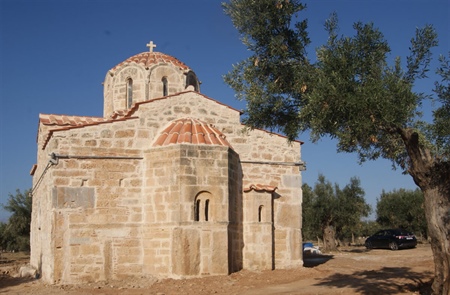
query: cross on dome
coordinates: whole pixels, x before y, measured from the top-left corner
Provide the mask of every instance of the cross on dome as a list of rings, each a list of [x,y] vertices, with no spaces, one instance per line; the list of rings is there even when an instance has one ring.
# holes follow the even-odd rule
[[[157,47],[155,46],[157,45],[152,42],[154,41],[151,41],[147,44],[146,45],[149,49],[150,52],[153,52],[153,48]]]

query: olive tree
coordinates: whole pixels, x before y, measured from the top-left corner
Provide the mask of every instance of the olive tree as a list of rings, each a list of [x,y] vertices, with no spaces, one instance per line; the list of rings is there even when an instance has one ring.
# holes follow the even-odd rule
[[[245,123],[251,128],[269,128],[284,132],[292,141],[301,132],[309,129],[313,142],[326,135],[337,140],[337,151],[357,154],[361,162],[385,158],[409,174],[424,194],[428,234],[431,239],[435,265],[435,275],[432,288],[435,294],[450,294],[450,144],[450,65],[447,57],[440,56],[441,67],[436,72],[442,77],[433,90],[439,103],[435,104],[434,119],[430,122],[423,122],[420,116],[420,107],[423,101],[432,97],[413,90],[416,80],[426,78],[432,56],[431,49],[438,45],[437,36],[432,26],[417,28],[410,45],[410,54],[404,59],[406,66],[402,67],[401,57],[388,62],[389,45],[382,33],[371,23],[355,22],[353,36],[339,36],[337,15],[333,14],[324,26],[329,36],[327,42],[316,50],[317,61],[313,63],[308,59],[307,50],[310,41],[307,31],[307,21],[297,16],[307,7],[298,0],[231,0],[223,4],[225,11],[241,35],[243,42],[252,53],[249,57],[235,65],[225,77],[225,81],[235,90],[237,97],[247,102]]]
[[[310,238],[317,236],[323,237],[324,251],[332,251],[337,249],[336,239],[343,236],[345,232],[354,233],[361,224],[361,217],[367,217],[371,210],[370,206],[366,202],[364,198],[365,193],[361,186],[360,181],[357,177],[351,178],[349,183],[341,190],[338,184],[333,184],[320,174],[317,181],[312,188],[306,184],[302,186],[304,198],[303,207],[303,229],[307,231],[304,233]]]
[[[413,190],[400,189],[389,192],[382,191],[379,199],[377,199],[376,211],[377,217],[377,222],[384,227],[401,228],[407,229],[423,237],[427,237],[427,229],[424,208],[424,199],[423,194],[419,189]]]
[[[7,203],[2,205],[3,208],[11,213],[7,223],[0,225],[0,246],[4,249],[9,250],[30,251],[30,230],[32,206],[32,200],[28,190],[22,193],[18,188],[15,195],[9,194],[9,198]]]

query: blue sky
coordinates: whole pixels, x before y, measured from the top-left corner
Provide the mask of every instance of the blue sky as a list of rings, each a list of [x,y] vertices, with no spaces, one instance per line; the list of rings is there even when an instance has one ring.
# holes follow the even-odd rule
[[[239,37],[230,20],[223,12],[219,0],[109,0],[0,0],[0,203],[6,203],[9,193],[14,194],[17,188],[23,190],[31,188],[30,168],[36,163],[36,139],[39,113],[91,116],[102,116],[103,98],[102,83],[107,71],[128,57],[149,50],[145,45],[151,40],[158,46],[154,50],[171,55],[181,60],[194,70],[202,82],[201,93],[238,109],[244,108],[245,104],[236,100],[233,92],[223,81],[222,76],[231,70],[232,65],[245,58],[249,53],[240,41]],[[410,39],[414,34],[416,28],[433,23],[439,35],[440,45],[435,54],[447,54],[449,50],[449,0],[316,0],[306,2],[309,8],[298,16],[308,18],[310,36],[313,42],[309,50],[312,55],[315,47],[327,41],[323,23],[332,11],[337,11],[340,21],[341,33],[346,34],[352,33],[352,23],[356,21],[371,22],[381,29],[391,46],[393,60],[395,56],[406,57]],[[410,177],[398,171],[391,171],[391,162],[383,160],[368,162],[359,167],[355,154],[336,154],[336,142],[326,139],[315,144],[311,143],[307,134],[302,134],[298,138],[306,143],[302,146],[302,157],[307,163],[307,170],[303,174],[303,181],[313,186],[319,173],[324,174],[326,178],[342,187],[346,185],[351,177],[358,176],[366,192],[366,199],[374,207],[382,190],[390,191],[399,188],[415,189],[415,185]],[[419,91],[429,92],[433,87],[434,79],[417,84]],[[0,208],[0,221],[6,221],[8,214]],[[426,111],[431,111],[426,104]]]

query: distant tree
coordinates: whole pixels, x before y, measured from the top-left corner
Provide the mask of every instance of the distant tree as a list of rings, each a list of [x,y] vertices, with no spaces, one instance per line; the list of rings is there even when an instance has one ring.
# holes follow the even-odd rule
[[[303,241],[314,241],[317,237],[322,236],[320,226],[317,220],[317,215],[314,210],[313,206],[315,199],[314,193],[312,188],[308,184],[304,183],[302,186],[303,197],[302,204],[302,235]]]
[[[0,250],[6,250],[6,241],[7,239],[6,234],[7,236],[6,227],[7,223],[0,222]]]
[[[28,189],[22,194],[18,188],[16,191],[16,195],[9,194],[9,198],[7,204],[1,206],[6,210],[12,213],[7,223],[4,223],[0,226],[1,236],[0,242],[2,247],[7,250],[29,251],[30,247],[30,230],[32,206],[32,200]]]
[[[377,201],[377,206],[376,210],[377,216],[377,221],[382,227],[401,228],[407,229],[427,238],[427,226],[425,217],[423,193],[419,189],[411,190],[400,189],[389,192],[383,191],[380,197]]]
[[[382,229],[381,225],[377,222],[374,220],[369,220],[361,222],[361,226],[360,231],[357,232],[358,236],[363,237],[367,237],[373,234]]]
[[[349,184],[348,184],[341,190],[337,187],[336,187],[339,203],[337,207],[338,213],[337,232],[340,239],[352,237],[354,239],[354,234],[359,232],[362,226],[361,219],[363,217],[367,217],[371,212],[371,207],[366,202],[364,197],[365,193],[361,186],[360,180],[356,177],[352,177]]]
[[[264,128],[281,131],[292,140],[301,132],[309,129],[313,142],[326,135],[337,140],[337,151],[356,153],[361,162],[385,158],[408,173],[424,194],[425,201],[424,206],[435,264],[435,275],[432,287],[434,294],[450,294],[450,224],[448,214],[450,207],[450,61],[442,55],[437,73],[441,78],[430,91],[434,91],[435,96],[414,91],[416,81],[427,77],[432,56],[432,49],[438,45],[437,34],[431,25],[416,29],[416,33],[411,40],[410,53],[402,62],[399,57],[392,61],[388,60],[391,49],[381,32],[371,23],[366,24],[358,22],[353,25],[355,32],[354,36],[342,36],[339,32],[337,15],[333,13],[324,26],[329,35],[327,43],[316,49],[317,62],[310,62],[306,48],[311,43],[307,31],[307,19],[301,19],[299,13],[307,7],[299,0],[231,0],[223,4],[225,11],[239,32],[243,42],[252,53],[244,60],[234,65],[232,71],[225,76],[225,80],[235,91],[238,98],[246,101],[245,122],[250,128]],[[421,117],[421,106],[424,101],[435,98],[433,121],[424,122]]]
[[[336,226],[337,212],[336,208],[338,203],[334,189],[333,185],[322,175],[319,175],[318,180],[314,186],[313,191],[314,195],[313,200],[313,209],[316,215],[316,221],[320,228],[322,235],[324,246],[324,250],[327,251],[336,250],[337,246],[335,242],[336,234],[335,230]]]
[[[324,251],[331,251],[337,249],[336,238],[344,236],[345,231],[351,235],[360,229],[361,218],[370,214],[370,206],[365,202],[363,189],[361,189],[359,178],[351,178],[350,183],[341,190],[337,184],[334,185],[322,175],[318,175],[318,180],[312,188],[306,184],[303,185],[303,194],[304,198],[303,207],[303,225],[304,237],[311,239],[317,236],[322,236],[324,244]]]

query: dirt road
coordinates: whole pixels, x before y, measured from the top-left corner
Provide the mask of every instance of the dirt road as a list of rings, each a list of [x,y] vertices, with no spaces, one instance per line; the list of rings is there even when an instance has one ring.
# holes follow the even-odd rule
[[[434,267],[430,245],[419,245],[414,249],[393,251],[389,250],[372,250],[368,251],[361,247],[342,249],[338,252],[318,257],[311,257],[305,258],[305,267],[289,270],[280,270],[257,272],[243,271],[226,276],[217,276],[198,279],[180,280],[167,279],[157,281],[133,280],[81,285],[71,285],[49,286],[38,280],[22,279],[12,277],[14,270],[19,264],[13,262],[0,264],[0,294],[33,294],[37,295],[54,294],[153,294],[161,295],[184,294],[204,295],[221,294],[267,295],[274,294],[422,294],[433,276]],[[3,273],[9,270],[9,274]]]

